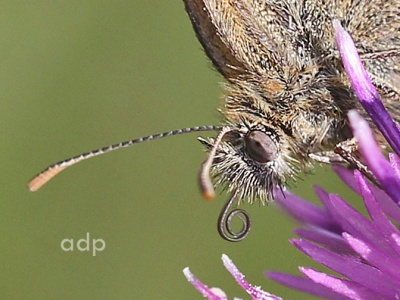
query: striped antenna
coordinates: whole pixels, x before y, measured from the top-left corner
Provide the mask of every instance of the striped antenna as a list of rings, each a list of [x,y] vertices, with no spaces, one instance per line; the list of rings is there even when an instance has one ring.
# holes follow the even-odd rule
[[[178,135],[186,133],[208,131],[218,131],[223,128],[220,126],[198,126],[196,127],[185,128],[139,138],[115,144],[81,154],[76,156],[56,163],[48,167],[37,175],[29,182],[28,187],[30,191],[36,191],[63,170],[81,161],[116,150],[134,145],[140,143],[171,136]]]

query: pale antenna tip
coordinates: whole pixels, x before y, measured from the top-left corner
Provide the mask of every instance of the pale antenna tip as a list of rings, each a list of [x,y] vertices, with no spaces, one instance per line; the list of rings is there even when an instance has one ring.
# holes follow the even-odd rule
[[[215,192],[211,179],[209,175],[209,170],[206,168],[204,168],[204,164],[201,169],[199,179],[199,183],[201,194],[205,200],[209,201],[215,198]]]
[[[203,191],[202,194],[203,198],[208,201],[213,200],[215,197],[215,193],[216,192],[212,191],[208,190],[210,191]]]
[[[29,182],[28,187],[29,191],[34,192],[38,190],[51,179],[67,167],[68,166],[58,166],[46,170],[39,174],[35,177]]]
[[[206,200],[212,200],[215,196],[215,192],[214,187],[212,181],[210,177],[210,173],[213,161],[215,157],[217,149],[221,142],[225,134],[232,130],[228,127],[224,127],[220,132],[217,137],[206,159],[202,165],[199,174],[199,183],[202,195]]]

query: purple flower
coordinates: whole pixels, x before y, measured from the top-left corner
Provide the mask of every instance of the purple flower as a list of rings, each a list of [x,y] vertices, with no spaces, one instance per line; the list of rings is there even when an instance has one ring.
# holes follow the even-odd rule
[[[350,111],[348,116],[354,135],[358,142],[359,149],[369,169],[375,177],[382,190],[367,182],[361,173],[357,171],[352,172],[343,167],[335,166],[334,169],[341,179],[362,197],[370,218],[365,217],[337,195],[329,194],[317,186],[315,190],[323,205],[321,208],[285,191],[285,196],[277,193],[277,202],[287,213],[304,225],[295,231],[300,238],[291,241],[297,248],[317,262],[335,271],[337,275],[326,274],[307,267],[299,267],[302,277],[274,272],[266,272],[269,278],[296,289],[327,299],[400,299],[400,232],[393,223],[400,224],[400,174],[399,169],[400,161],[396,155],[390,153],[388,162],[382,153],[367,122],[355,111]],[[394,151],[399,154],[400,133],[397,127],[383,106],[379,96],[367,75],[351,39],[338,22],[334,22],[337,42],[344,66],[354,90],[363,106]]]
[[[274,272],[268,272],[267,277],[293,288],[328,299],[397,299],[400,295],[400,231],[388,220],[389,215],[398,223],[400,222],[400,208],[383,192],[370,185],[357,170],[353,177],[351,172],[342,167],[335,167],[336,173],[358,193],[362,196],[370,218],[363,216],[337,195],[329,194],[317,187],[316,192],[323,204],[322,208],[298,198],[288,192],[285,199],[282,195],[277,200],[284,210],[305,225],[295,231],[302,239],[295,239],[291,241],[298,249],[319,263],[333,270],[341,276],[328,275],[309,268],[300,267],[300,272],[306,277],[300,277]]]
[[[400,131],[381,103],[379,95],[369,79],[350,37],[336,20],[334,24],[336,40],[346,72],[354,90],[364,108],[396,154],[389,154],[389,160],[382,154],[380,146],[376,143],[373,132],[366,121],[355,111],[350,111],[348,117],[360,151],[368,168],[374,176],[380,188],[368,182],[359,171],[352,171],[340,166],[333,166],[334,170],[345,183],[361,196],[369,216],[364,216],[350,205],[338,195],[329,194],[319,187],[314,188],[323,206],[318,206],[306,201],[287,191],[275,193],[277,203],[283,210],[303,225],[294,231],[301,238],[290,240],[294,246],[320,264],[334,271],[334,276],[308,267],[298,267],[302,276],[298,276],[269,271],[265,274],[271,279],[292,288],[326,299],[356,299],[360,300],[391,299],[400,299],[400,232],[398,228],[400,223],[400,161],[398,157],[400,153]],[[252,293],[253,289],[244,279],[242,275],[228,258],[223,256],[224,263],[240,285],[255,299],[280,299],[260,290],[260,294]],[[198,282],[192,275],[187,278],[200,290]],[[225,295],[218,297],[202,293],[210,299],[227,299]]]
[[[245,280],[245,276],[241,273],[225,253],[222,258],[224,265],[234,278],[237,282],[253,299],[266,300],[282,300],[282,298],[276,296],[268,293],[262,290],[258,287],[254,287]],[[190,272],[189,268],[185,268],[183,272],[186,277],[191,284],[205,297],[211,300],[224,300],[228,299],[225,293],[221,289],[217,288],[209,288],[205,285],[199,280]],[[233,298],[238,300],[240,298]]]

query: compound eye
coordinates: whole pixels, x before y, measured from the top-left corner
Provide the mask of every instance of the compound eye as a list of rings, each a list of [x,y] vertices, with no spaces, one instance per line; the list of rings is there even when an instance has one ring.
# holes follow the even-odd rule
[[[251,131],[245,138],[245,143],[247,152],[250,157],[254,160],[260,163],[266,163],[273,160],[277,157],[278,153],[278,149],[276,144],[272,138],[265,133],[261,131]]]

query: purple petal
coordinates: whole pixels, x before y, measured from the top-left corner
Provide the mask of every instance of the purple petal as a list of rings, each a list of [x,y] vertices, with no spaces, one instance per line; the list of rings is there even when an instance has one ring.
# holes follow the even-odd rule
[[[400,203],[400,194],[398,190],[400,186],[400,182],[390,164],[382,154],[378,145],[376,144],[373,133],[368,124],[359,114],[359,113],[353,110],[348,113],[348,117],[354,134],[358,142],[359,148],[366,161],[369,168],[374,174],[382,187],[394,201],[398,204]]]
[[[354,252],[343,239],[342,235],[320,228],[316,227],[313,227],[304,229],[302,228],[294,230],[297,235],[310,241],[312,241],[321,245],[325,248],[327,248],[335,252],[345,254],[354,254]]]
[[[379,230],[374,224],[352,207],[346,202],[338,196],[331,194],[330,197],[332,205],[337,212],[340,217],[338,220],[342,226],[343,232],[347,232],[372,244],[376,246],[380,249],[386,253],[391,254],[393,253],[393,250],[389,244],[385,239],[382,239],[382,236]]]
[[[348,278],[355,283],[368,287],[371,290],[391,298],[398,293],[398,291],[393,283],[391,277],[379,270],[358,260],[358,258],[342,255],[329,251],[303,240],[293,240],[292,242],[297,248],[317,262]]]
[[[380,204],[382,209],[385,213],[387,215],[392,218],[399,223],[400,223],[400,206],[399,206],[382,190],[374,186],[367,182],[367,184],[372,191],[376,198]]]
[[[389,160],[394,171],[398,179],[399,177],[400,179],[400,160],[398,156],[392,153],[389,153]]]
[[[340,294],[354,300],[373,300],[384,299],[381,295],[373,292],[361,285],[342,279],[337,278],[314,270],[309,268],[298,268],[302,273],[316,283],[320,284],[327,287]]]
[[[286,286],[293,288],[297,290],[317,296],[325,299],[344,300],[349,298],[344,297],[334,292],[330,289],[322,285],[316,283],[307,278],[281,273],[279,272],[269,271],[264,274],[272,280]]]
[[[289,214],[298,221],[302,223],[311,224],[315,226],[332,230],[336,228],[333,222],[331,217],[323,208],[304,200],[288,191],[285,191],[283,196],[282,193],[276,193],[275,200],[281,208]]]
[[[334,208],[331,203],[330,195],[320,187],[316,186],[314,186],[314,190],[317,195],[324,206],[330,217],[333,221],[334,225],[332,231],[337,233],[339,234],[343,233],[342,226],[338,220],[342,219],[341,218],[341,217]],[[325,229],[329,230],[331,229],[327,228]]]
[[[382,210],[380,205],[370,189],[369,188],[366,181],[360,172],[356,171],[355,173],[355,177],[359,185],[364,201],[365,205],[374,224],[377,228],[382,236],[391,246],[394,251],[393,256],[396,257],[400,255],[400,249],[397,244],[393,239],[393,235],[397,235],[400,233],[398,229],[390,222]]]
[[[327,210],[334,218],[340,228],[340,233],[345,231],[357,237],[361,237],[366,240],[375,245],[386,253],[393,254],[393,250],[386,240],[377,238],[380,234],[379,230],[368,220],[338,196],[333,194],[327,195],[322,189],[315,187],[317,193]]]
[[[245,276],[240,272],[227,255],[223,254],[222,257],[223,263],[226,268],[231,274],[239,285],[254,299],[259,300],[281,300],[283,299],[272,294],[268,293],[264,291],[259,287],[254,287],[249,284],[245,278]]]
[[[183,272],[188,281],[205,297],[206,297],[210,300],[227,300],[227,297],[223,291],[217,288],[209,288],[205,285],[198,279],[195,276],[189,269],[190,268],[184,268]]]
[[[399,246],[400,248],[400,235],[398,234],[394,234],[393,233],[392,238],[395,242],[398,248]]]
[[[377,234],[376,229],[372,228],[371,223],[363,216],[351,207],[342,199],[338,196],[333,194],[328,194],[318,187],[315,187],[315,191],[320,198],[327,210],[333,217],[338,224],[340,228],[340,234],[344,231],[349,232],[357,236],[362,236],[369,239],[374,239],[375,234]]]
[[[392,295],[392,297],[400,295],[400,260],[386,255],[373,246],[369,245],[358,239],[357,239],[346,233],[344,233],[343,236],[354,250],[362,256],[365,260],[385,274],[385,278],[386,284],[390,284],[394,290],[395,294]],[[378,278],[374,277],[375,285],[381,285],[378,281],[384,277]],[[386,289],[388,287],[380,286],[380,289]],[[387,274],[393,277],[394,279],[388,278]],[[364,275],[367,276],[367,274]]]
[[[373,193],[380,204],[384,212],[389,216],[394,219],[400,224],[400,207],[392,201],[392,200],[384,191],[368,182],[365,182],[368,187]],[[354,191],[361,196],[361,192],[358,184],[354,176],[354,171],[349,170],[345,167],[338,165],[334,165],[333,169],[346,185],[347,185]]]
[[[362,105],[395,152],[398,154],[400,153],[400,131],[384,107],[381,101],[380,96],[371,82],[357,52],[357,50],[350,36],[343,28],[338,20],[333,20],[333,26],[335,30],[335,37],[338,48],[341,55],[343,65],[354,90]]]
[[[352,190],[358,194],[360,194],[359,188],[357,182],[355,181],[354,174],[353,170],[349,170],[349,169],[343,166],[339,165],[333,165],[332,168],[333,170],[345,184],[349,186]]]

